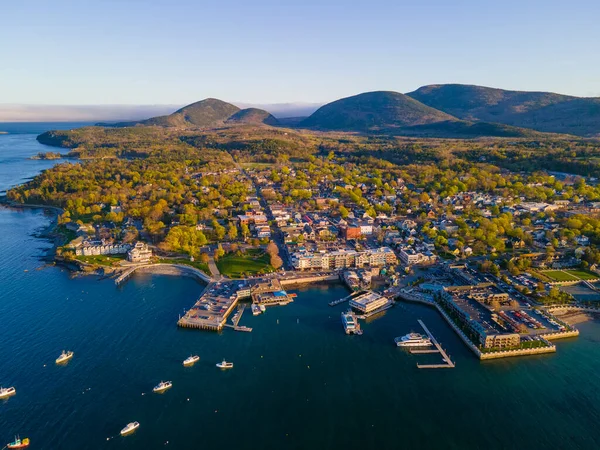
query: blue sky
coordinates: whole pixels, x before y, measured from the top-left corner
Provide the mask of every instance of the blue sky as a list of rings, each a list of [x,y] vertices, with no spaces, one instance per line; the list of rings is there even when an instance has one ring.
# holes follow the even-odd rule
[[[306,0],[298,2],[266,0],[193,1],[189,0],[94,0],[8,0],[2,3],[0,19],[0,103],[61,104],[184,104],[208,97],[248,103],[324,102],[370,90],[393,90],[405,93],[427,84],[456,82],[525,90],[545,90],[583,96],[600,96],[600,59],[598,55],[600,2],[591,0],[501,1],[463,0],[383,1]]]

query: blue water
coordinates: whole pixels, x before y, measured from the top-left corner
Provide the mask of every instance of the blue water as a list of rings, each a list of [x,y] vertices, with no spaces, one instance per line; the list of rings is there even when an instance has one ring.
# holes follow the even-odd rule
[[[175,324],[179,313],[193,303],[203,287],[192,279],[138,274],[119,289],[111,281],[90,277],[75,277],[59,267],[47,266],[40,259],[51,244],[35,236],[54,219],[41,211],[0,209],[0,385],[17,387],[17,396],[0,403],[0,443],[9,442],[15,433],[30,437],[34,449],[155,449],[159,448],[292,449],[597,449],[600,445],[600,324],[593,322],[580,325],[581,337],[558,343],[558,352],[554,355],[479,363],[434,311],[422,306],[402,304],[364,325],[364,336],[345,336],[339,315],[344,306],[330,308],[326,302],[347,295],[342,286],[320,286],[300,290],[293,305],[269,308],[264,315],[254,317],[247,311],[240,323],[254,328],[253,333],[238,333],[228,330],[220,334],[178,329]],[[393,346],[393,337],[418,329],[417,319],[421,317],[458,364],[454,370],[418,370],[415,363],[438,360],[436,355],[411,355]],[[4,158],[38,151],[34,134],[20,148],[1,146]],[[75,351],[75,358],[63,368],[53,363],[63,347]],[[119,429],[134,419],[142,424],[132,437],[118,437]],[[175,386],[163,395],[151,394],[152,387],[162,380],[172,380]],[[213,365],[224,357],[236,364],[232,371],[221,372]],[[180,362],[192,353],[201,355],[200,363],[185,369]],[[22,159],[24,179],[39,171]],[[13,183],[5,178],[0,186]]]

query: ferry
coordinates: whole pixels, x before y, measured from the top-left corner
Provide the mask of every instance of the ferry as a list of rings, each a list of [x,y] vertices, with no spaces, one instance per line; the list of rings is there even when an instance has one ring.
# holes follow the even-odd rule
[[[256,304],[252,304],[251,307],[252,312],[254,316],[262,314],[261,313],[261,311],[258,305]]]
[[[233,368],[233,363],[231,362],[227,362],[224,358],[223,361],[219,363],[216,364],[216,367],[223,369],[228,369]]]
[[[6,448],[11,449],[17,449],[26,448],[30,445],[30,441],[29,438],[25,438],[21,440],[19,437],[15,437],[15,441],[6,445]]]
[[[120,431],[121,436],[124,436],[134,432],[140,425],[138,421],[130,423]]]
[[[183,365],[186,366],[191,366],[193,365],[200,360],[200,357],[196,355],[192,355],[194,356],[190,356],[183,361]]]
[[[16,394],[16,389],[13,387],[5,388],[1,388],[0,386],[0,399],[4,399]]]
[[[416,333],[410,333],[406,335],[401,337],[395,337],[394,341],[398,347],[424,347],[432,345],[431,340],[429,337]]]
[[[344,328],[346,334],[358,334],[358,335],[362,334],[362,330],[361,330],[356,318],[355,314],[350,310],[341,314],[342,321]]]
[[[171,388],[172,386],[172,382],[170,381],[161,381],[158,385],[153,388],[153,392],[157,393],[161,393]]]
[[[67,351],[63,350],[61,354],[56,360],[56,364],[60,364],[68,361],[73,357],[74,353],[71,351]]]

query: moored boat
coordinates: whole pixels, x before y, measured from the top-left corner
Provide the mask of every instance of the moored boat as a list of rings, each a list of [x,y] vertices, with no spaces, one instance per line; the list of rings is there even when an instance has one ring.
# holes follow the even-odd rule
[[[252,304],[251,307],[252,313],[254,316],[262,314],[261,313],[261,311],[258,305],[256,304]]]
[[[161,393],[171,388],[172,386],[172,382],[170,381],[161,381],[158,385],[153,388],[153,392],[157,393]]]
[[[4,388],[0,387],[0,399],[4,399],[16,394],[16,390],[14,387]]]
[[[216,367],[223,369],[228,369],[233,368],[233,363],[231,362],[227,362],[224,358],[223,361],[219,363],[216,364]]]
[[[259,306],[260,311],[263,313],[267,310],[266,309],[265,305],[261,304]]]
[[[422,335],[418,333],[410,333],[404,336],[395,338],[394,340],[397,346],[402,347],[424,347],[433,345],[429,337]]]
[[[349,311],[341,313],[341,317],[344,328],[346,334],[358,334],[358,335],[362,334],[362,330],[361,330],[359,325],[355,314],[350,310]]]
[[[15,437],[15,441],[6,445],[6,448],[11,449],[19,449],[28,447],[30,445],[30,441],[29,438],[20,439],[19,437]]]
[[[75,354],[71,351],[67,351],[63,350],[60,356],[56,359],[56,363],[59,364],[69,361],[73,356]]]
[[[121,435],[124,436],[134,432],[139,426],[140,425],[139,422],[135,421],[137,422],[132,422],[127,424],[120,432]]]
[[[198,355],[192,355],[194,356],[190,356],[183,361],[183,365],[186,366],[191,366],[198,362],[200,358]]]

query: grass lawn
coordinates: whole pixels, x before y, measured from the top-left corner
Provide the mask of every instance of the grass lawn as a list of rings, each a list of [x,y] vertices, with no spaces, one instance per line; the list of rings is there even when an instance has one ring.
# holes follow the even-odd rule
[[[107,266],[113,266],[118,265],[119,262],[125,260],[125,255],[124,254],[120,255],[105,255],[83,256],[76,256],[76,260],[90,264],[100,265]]]
[[[171,264],[176,264],[187,265],[195,268],[209,275],[210,275],[210,271],[207,264],[204,264],[198,261],[193,261],[193,262],[186,258],[161,258],[156,261],[160,263]]]
[[[573,270],[566,270],[566,272],[574,276],[583,280],[591,280],[599,278],[599,276],[595,273],[580,269],[577,269]]]
[[[240,278],[244,275],[254,275],[260,273],[264,273],[273,271],[270,261],[269,255],[259,250],[251,250],[241,256],[237,256],[234,254],[228,254],[219,259],[216,264],[223,275],[233,278]]]
[[[562,271],[556,270],[550,270],[548,271],[543,271],[542,273],[549,278],[554,281],[562,282],[563,281],[575,281],[578,279],[577,278],[570,274]]]

